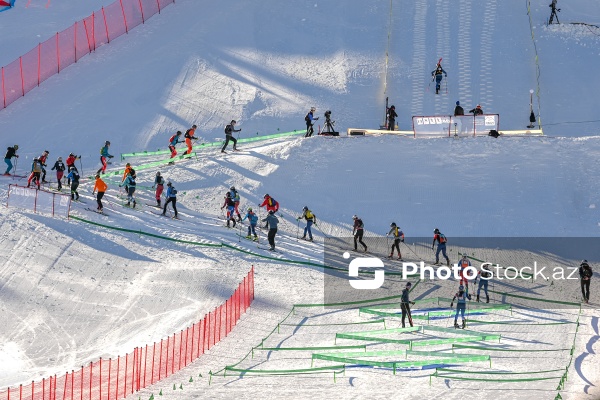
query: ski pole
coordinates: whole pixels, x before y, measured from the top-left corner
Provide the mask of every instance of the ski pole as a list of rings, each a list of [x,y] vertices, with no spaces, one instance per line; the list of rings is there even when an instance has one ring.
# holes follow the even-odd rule
[[[299,219],[297,219],[297,233],[296,238],[298,241],[299,237]]]
[[[81,157],[79,157],[80,166],[81,170],[81,175],[83,175],[83,169],[81,159]]]
[[[15,167],[13,171],[13,180],[15,179],[16,173],[18,163],[18,159],[17,157],[13,157],[15,158]]]

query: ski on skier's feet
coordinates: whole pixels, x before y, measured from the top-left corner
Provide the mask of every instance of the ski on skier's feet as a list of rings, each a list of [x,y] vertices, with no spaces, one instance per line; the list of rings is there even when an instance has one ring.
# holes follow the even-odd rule
[[[86,206],[85,210],[97,213],[97,214],[101,214],[107,216],[109,215],[107,214],[102,210],[97,210],[97,209],[95,210],[91,208],[87,207]]]

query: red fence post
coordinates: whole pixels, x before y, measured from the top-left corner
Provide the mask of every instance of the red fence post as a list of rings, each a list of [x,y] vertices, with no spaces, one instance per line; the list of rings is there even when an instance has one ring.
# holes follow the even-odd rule
[[[124,382],[124,383],[123,397],[126,397],[127,385],[127,377],[128,359],[128,353],[126,353],[125,371]]]
[[[168,372],[169,358],[169,348],[170,336],[168,336],[167,339],[167,343],[166,360],[165,377],[168,376]],[[174,346],[174,343],[173,344]]]
[[[139,4],[142,18],[142,22],[145,23],[143,8],[141,0],[139,0]]]
[[[172,374],[174,371],[174,367],[175,349],[175,341],[176,335],[174,332],[173,337],[174,335],[173,342],[172,359]]]
[[[108,30],[104,9],[102,6],[102,12],[105,26],[107,38],[107,43],[110,43],[110,39],[109,35]]]
[[[111,399],[110,398],[110,387],[111,389],[110,382],[111,372],[112,364],[112,360],[113,359],[109,358],[108,376],[107,389],[107,400]],[[101,400],[103,399],[98,399]]]
[[[25,95],[24,88],[24,79],[23,74],[22,61],[22,57],[19,57],[20,73],[21,77],[22,89],[22,93],[23,97]]]
[[[4,75],[4,67],[2,67],[1,70],[1,74],[3,93],[3,108],[6,108],[6,96],[5,87],[4,80],[5,82]]]
[[[158,9],[159,15],[161,11],[160,6],[160,1],[158,0],[156,0],[158,8]]]
[[[160,347],[159,360],[159,373],[158,380],[162,379],[161,378],[162,362],[162,348],[163,340],[161,339]],[[167,356],[168,354],[168,346],[167,348]]]
[[[154,342],[153,347],[152,368],[151,366],[151,377],[150,384],[152,384],[154,383],[153,379],[154,373],[154,364],[155,356],[156,342]]]
[[[124,8],[122,0],[118,0],[120,1],[121,9],[122,7],[122,12],[124,20],[126,31],[127,34],[128,32],[128,27],[126,17],[124,10]]]
[[[187,364],[187,359],[188,343],[189,327],[188,327],[185,332],[186,332],[185,348],[184,353],[184,366],[188,365]]]
[[[181,330],[180,335],[180,344],[179,348],[178,365],[178,371],[181,370],[181,356],[182,352],[183,336],[183,330]]]
[[[194,341],[195,327],[196,323],[195,322],[192,326],[192,333],[191,337],[192,343],[191,341],[190,359],[190,363],[191,363],[193,359],[194,349]],[[186,353],[186,358],[187,356],[187,351]],[[187,358],[186,359],[187,361]]]
[[[77,20],[74,25],[74,46],[75,64],[77,61]]]
[[[59,46],[59,42],[58,31],[56,34],[57,57],[57,73],[60,73],[60,59]]]
[[[147,363],[148,346],[146,343],[146,348],[144,362],[144,371],[143,386],[145,389],[146,385],[146,381]]]
[[[116,381],[115,396],[115,400],[118,398],[119,379],[120,369],[120,356],[118,356],[117,363],[117,374]]]

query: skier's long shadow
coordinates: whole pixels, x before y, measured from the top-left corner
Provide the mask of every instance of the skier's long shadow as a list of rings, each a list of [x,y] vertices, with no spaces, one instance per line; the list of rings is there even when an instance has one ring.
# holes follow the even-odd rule
[[[578,356],[575,361],[575,368],[578,374],[582,380],[586,382],[586,386],[584,388],[584,393],[588,394],[589,389],[595,385],[587,379],[584,375],[582,371],[582,365],[585,358],[590,354],[596,354],[593,349],[593,345],[600,340],[599,329],[599,317],[592,317],[591,325],[597,335],[591,337],[586,345],[586,351]]]

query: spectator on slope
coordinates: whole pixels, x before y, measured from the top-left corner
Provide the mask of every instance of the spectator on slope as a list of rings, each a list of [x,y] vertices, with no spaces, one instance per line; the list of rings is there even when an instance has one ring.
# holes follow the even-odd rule
[[[193,135],[195,135],[195,131],[198,127],[194,124],[191,128],[186,131],[184,135],[185,141],[187,148],[186,152],[182,153],[185,155],[186,154],[191,154],[192,152],[192,141],[198,140],[196,139],[198,138]]]
[[[354,248],[355,251],[359,251],[357,249],[357,240],[364,248],[364,252],[366,253],[368,249],[367,246],[362,240],[364,232],[364,225],[362,220],[356,215],[354,215],[353,218],[354,223],[353,226]]]
[[[10,171],[13,167],[12,162],[12,158],[14,157],[18,158],[19,157],[16,153],[19,147],[18,145],[14,145],[13,147],[7,147],[7,151],[4,160],[7,165],[7,169],[4,174],[5,175],[10,175]]]
[[[398,116],[395,110],[395,106],[393,104],[388,110],[387,116],[388,124],[388,130],[390,131],[394,131],[396,126],[395,121]]]
[[[77,156],[73,154],[75,153],[70,153],[67,159],[66,160],[66,167],[68,172],[70,172],[70,168],[75,166],[75,162],[77,159],[81,159],[81,156]],[[67,183],[69,185],[71,184],[70,180],[68,180]]]
[[[478,271],[478,274],[474,282],[477,283],[477,279],[479,279],[479,283],[478,285],[476,301],[479,302],[480,300],[480,292],[483,287],[486,298],[486,303],[489,303],[488,285],[488,281],[492,278],[492,274],[490,270],[488,265],[484,264],[482,266],[482,270]]]
[[[37,186],[38,189],[40,189],[40,184],[41,184],[40,180],[40,176],[42,171],[42,165],[38,157],[35,157],[32,163],[31,173],[28,179],[28,182],[27,187],[30,187],[32,181],[34,181]]]
[[[470,110],[469,113],[472,113],[474,116],[483,115],[484,113],[482,109],[480,104],[478,104],[475,108]]]
[[[233,200],[235,204],[235,208],[234,210],[237,215],[238,221],[241,222],[241,216],[239,211],[240,197],[239,193],[238,192],[234,186],[231,186],[230,189],[231,197]]]
[[[230,221],[234,222],[232,227],[235,228],[236,224],[234,213],[235,205],[234,201],[231,196],[231,192],[227,192],[223,206],[221,207],[222,211],[226,206],[227,210],[227,225],[226,225],[229,229],[230,225]]]
[[[174,218],[178,218],[178,213],[176,207],[177,198],[176,197],[177,191],[170,181],[167,184],[167,192],[166,194],[167,200],[165,203],[162,214],[165,217],[168,204],[171,203],[174,211]]]
[[[405,318],[408,317],[409,323],[411,327],[413,327],[413,323],[411,314],[410,305],[414,305],[416,303],[409,300],[409,295],[411,287],[412,286],[410,282],[406,282],[406,287],[402,290],[401,299],[402,324],[402,327],[405,328]]]
[[[400,248],[400,242],[404,242],[404,234],[401,229],[397,226],[395,222],[392,222],[390,226],[390,231],[385,236],[392,235],[394,239],[394,241],[391,248],[391,252],[388,258],[393,258],[394,253],[394,249],[396,249],[398,254],[398,260],[402,259]]]
[[[442,78],[443,80],[442,74],[446,77],[448,76],[447,75],[446,71],[442,68],[441,63],[442,62],[438,62],[438,63],[435,70],[431,72],[432,77],[435,79],[436,83],[436,94],[439,94],[440,86],[441,88],[441,84]]]
[[[313,224],[316,224],[316,217],[313,212],[307,208],[309,207],[305,206],[303,208],[303,214],[297,218],[297,220],[304,219],[306,220],[306,226],[303,233],[302,239],[308,240],[309,241],[313,241],[313,237],[312,233],[311,228]],[[306,239],[306,236],[308,232],[309,237],[310,238]]]
[[[180,136],[181,138],[182,133],[181,131],[177,131],[174,135],[170,137],[169,142],[169,149],[171,152],[171,157],[169,158],[174,158],[177,154],[176,147],[175,147],[179,142]],[[173,164],[174,162],[172,161],[168,164]]]
[[[318,120],[320,118],[318,117],[314,117],[314,113],[317,109],[315,107],[311,107],[310,111],[306,114],[305,118],[306,126],[306,132],[305,137],[311,137],[314,132],[314,128],[313,127],[314,121]]]
[[[98,206],[97,209],[100,212],[104,211],[103,210],[103,206],[101,200],[105,193],[107,189],[107,185],[106,184],[101,178],[99,174],[98,173],[95,177],[95,184],[92,195],[93,193],[94,195],[97,191],[97,196],[96,198]]]
[[[66,169],[65,165],[62,160],[62,157],[58,157],[58,159],[57,160],[52,168],[52,170],[56,170],[56,174],[58,185],[58,190],[61,191],[62,189],[62,180],[64,172]]]
[[[439,266],[439,254],[441,251],[444,257],[445,257],[447,262],[447,266],[449,266],[450,262],[450,260],[446,253],[446,244],[447,240],[444,234],[442,234],[437,227],[434,231],[434,234],[432,246],[432,251],[434,248],[436,240],[438,242],[438,246],[436,254],[436,260],[435,264]]]
[[[100,173],[104,174],[106,170],[107,166],[108,160],[114,157],[108,153],[109,148],[110,146],[110,142],[106,141],[104,146],[101,148],[100,152],[101,156],[100,159],[102,166],[97,172],[97,174],[101,174]]]
[[[227,152],[225,150],[231,140],[233,143],[233,151],[238,151],[236,147],[237,143],[237,139],[233,137],[233,133],[235,132],[239,132],[242,130],[240,129],[234,129],[235,126],[237,122],[235,120],[231,120],[230,124],[227,125],[225,129],[226,140],[221,150],[222,154]]]
[[[252,208],[248,208],[247,213],[242,220],[243,222],[245,219],[249,219],[248,233],[246,237],[247,239],[251,239],[251,235],[252,233],[254,237],[253,240],[257,241],[258,237],[256,233],[256,227],[258,220],[258,216],[253,212]]]
[[[47,166],[46,164],[47,158],[49,154],[49,151],[45,150],[43,153],[38,159],[40,161],[42,168],[42,175],[41,180],[42,178],[42,183],[47,183],[46,178],[45,180],[46,175],[46,171],[45,167]]]
[[[271,227],[270,228],[268,232],[268,241],[270,246],[269,250],[274,251],[275,249],[275,236],[277,232],[277,226],[279,221],[275,215],[275,212],[271,210],[268,214],[268,216],[261,221],[266,222],[266,225]]]
[[[267,213],[268,212],[273,211],[273,213],[277,212],[279,209],[279,203],[273,198],[268,194],[264,194],[264,201],[258,206],[261,207],[266,206]],[[269,226],[268,221],[267,224],[263,227],[267,229],[269,228]]]
[[[161,197],[164,187],[164,179],[161,175],[157,170],[154,183],[153,188],[156,188],[155,194],[155,198],[157,202],[157,207],[161,207]]]
[[[590,293],[590,286],[591,278],[593,274],[592,270],[587,260],[583,260],[580,265],[579,272],[581,280],[581,287],[583,299],[585,303],[589,303]]]
[[[133,202],[133,206],[131,207],[135,208],[136,204],[136,201],[134,197],[134,193],[136,188],[135,176],[135,172],[134,171],[130,171],[123,182],[118,186],[120,187],[125,186],[127,189],[127,197],[128,201],[126,205],[127,206],[131,206],[131,202]]]
[[[460,106],[460,102],[458,101],[456,101],[456,106],[454,110],[454,116],[464,116],[464,110],[462,106]]]
[[[459,285],[459,290],[454,296],[451,302],[450,308],[454,307],[453,306],[454,300],[457,300],[457,305],[454,323],[454,328],[459,328],[457,321],[460,312],[462,319],[462,329],[464,329],[466,325],[465,315],[466,303],[467,299],[471,300],[471,296],[468,292],[468,287],[465,291],[465,287],[463,285]]]
[[[77,189],[79,185],[79,182],[80,176],[76,167],[72,166],[69,170],[69,175],[68,173],[67,177],[71,183],[70,190],[71,188],[71,196],[72,200],[74,200],[78,201],[79,199],[79,195]]]

